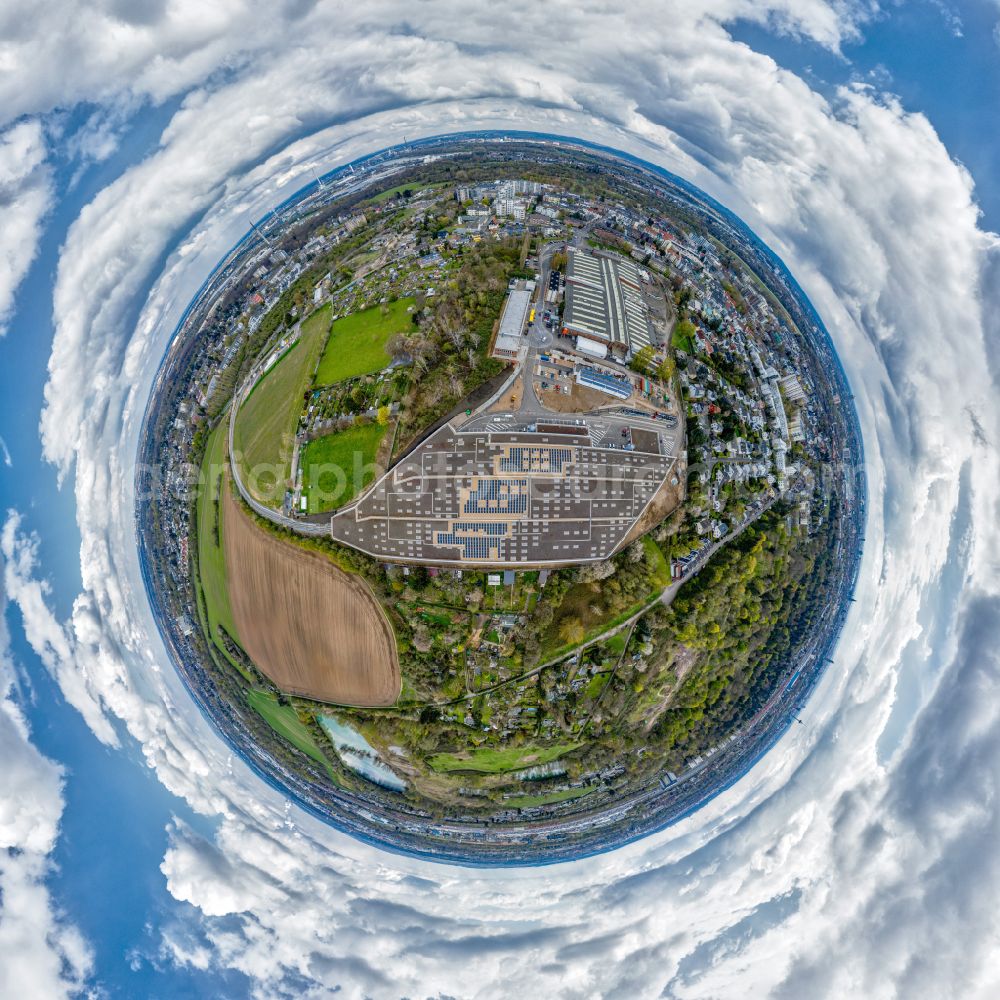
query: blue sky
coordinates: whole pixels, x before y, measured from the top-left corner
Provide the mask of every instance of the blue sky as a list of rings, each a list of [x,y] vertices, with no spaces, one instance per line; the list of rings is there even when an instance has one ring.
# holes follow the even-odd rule
[[[859,39],[846,41],[838,55],[809,40],[774,34],[755,24],[742,22],[733,27],[733,35],[807,80],[823,93],[855,80],[869,82],[899,97],[906,109],[925,113],[951,154],[968,168],[975,180],[985,225],[1000,232],[1000,187],[994,179],[1000,174],[1000,43],[996,33],[997,5],[978,1],[957,7],[920,0],[891,7],[863,27]]]
[[[10,610],[11,655],[22,670],[24,708],[37,749],[66,768],[65,805],[50,879],[58,906],[67,912],[93,947],[94,962],[91,980],[102,996],[158,998],[247,995],[243,977],[191,971],[157,961],[158,938],[152,928],[176,917],[177,903],[167,894],[159,866],[166,848],[166,828],[175,816],[198,822],[184,802],[166,792],[143,762],[137,746],[126,736],[124,751],[110,751],[99,743],[26,642],[15,611]],[[19,294],[17,314],[0,346],[0,430],[12,458],[11,467],[0,466],[0,508],[22,511],[26,528],[36,533],[55,612],[61,618],[68,616],[80,587],[79,534],[70,484],[58,490],[56,469],[42,460],[38,443],[38,423],[51,341],[52,278],[65,228],[94,191],[143,150],[151,137],[139,122],[137,143],[124,142],[118,162],[90,170],[61,203]]]
[[[568,39],[554,51],[552,6],[514,5],[502,22],[444,3],[362,10],[234,5],[211,18],[186,19],[155,3],[130,5],[128,25],[96,9],[55,2],[19,12],[26,31],[11,35],[15,82],[0,77],[0,141],[0,202],[0,322],[0,432],[12,460],[0,466],[6,632],[0,629],[0,737],[11,750],[7,789],[22,766],[37,816],[0,788],[0,909],[20,885],[36,901],[16,953],[0,931],[0,981],[20,956],[38,994],[129,997],[437,995],[492,997],[517,992],[562,996],[889,996],[990,995],[995,979],[998,807],[989,797],[1000,753],[996,650],[996,513],[996,253],[988,231],[1000,231],[1000,6],[901,4],[867,20],[851,5],[707,2],[672,6],[638,4],[609,21],[598,5],[569,4],[556,20]],[[740,784],[681,827],[605,858],[541,873],[463,874],[377,854],[287,812],[279,797],[235,764],[168,674],[136,576],[125,497],[134,437],[129,388],[142,390],[189,295],[246,224],[311,177],[311,171],[417,134],[502,125],[573,134],[651,158],[701,185],[736,210],[780,252],[829,325],[856,391],[871,465],[872,515],[857,618],[802,727]],[[778,80],[731,39],[771,57],[798,80]],[[983,216],[978,222],[951,156],[970,170]],[[856,80],[872,87],[844,112],[835,89]],[[890,95],[931,122],[929,131],[886,108]]]

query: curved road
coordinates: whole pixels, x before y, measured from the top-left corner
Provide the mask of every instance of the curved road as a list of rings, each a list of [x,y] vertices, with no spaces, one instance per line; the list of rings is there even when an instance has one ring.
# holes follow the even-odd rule
[[[236,417],[247,396],[257,383],[263,373],[259,367],[255,367],[245,383],[234,395],[230,408],[228,436],[228,447],[232,477],[238,491],[246,503],[258,514],[275,524],[300,534],[318,537],[329,536],[330,530],[327,524],[300,521],[289,517],[280,512],[266,506],[253,497],[243,483],[240,465],[235,456],[234,443]]]

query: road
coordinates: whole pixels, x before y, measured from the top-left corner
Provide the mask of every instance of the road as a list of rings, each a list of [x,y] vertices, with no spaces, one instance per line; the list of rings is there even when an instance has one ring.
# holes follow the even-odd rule
[[[330,530],[327,522],[317,523],[302,520],[288,516],[257,501],[245,486],[238,461],[231,461],[232,477],[238,491],[246,503],[259,515],[281,527],[300,534],[316,537],[329,536]],[[234,456],[235,421],[242,404],[264,372],[259,362],[252,370],[244,384],[234,394],[229,417],[228,443],[230,456]],[[528,364],[522,364],[525,388],[520,409],[541,416],[551,415],[540,404],[531,385],[530,368]],[[550,336],[541,321],[542,310],[537,310],[535,323],[530,327],[526,342],[527,357],[532,361],[537,347],[547,344]],[[561,241],[544,244],[538,256],[543,280],[547,286],[551,257],[562,245]],[[477,408],[477,413],[484,412],[507,392],[517,373],[516,368],[511,377],[496,394]]]
[[[647,601],[638,611],[619,623],[579,645],[525,672],[474,692],[452,699],[430,703],[436,708],[469,700],[511,684],[518,683],[562,662],[579,655],[588,648],[605,641],[627,628],[632,629],[640,619],[659,603],[668,608],[683,585],[699,572],[718,550],[737,537],[764,514],[781,497],[774,493],[754,515],[744,519],[738,527],[700,552],[687,566],[684,576],[672,582],[654,597]]]
[[[676,458],[677,434],[669,424],[644,417],[616,412],[622,408],[616,405],[598,411],[595,447],[620,449],[607,453],[620,465],[634,466],[640,459],[649,467],[642,482],[644,487],[653,466],[664,479]],[[519,361],[523,390],[519,408],[514,412],[491,414],[486,411],[508,392],[518,372],[515,368],[508,380],[488,399],[481,403],[472,415],[461,422],[463,430],[487,433],[517,431],[516,427],[504,424],[519,423],[528,427],[542,421],[555,424],[584,423],[572,414],[559,414],[545,409],[538,401],[532,381],[535,355],[552,337],[542,321],[542,308],[536,308],[536,318],[527,332]],[[231,464],[233,479],[241,496],[258,515],[287,530],[306,536],[323,537],[331,534],[329,519],[314,520],[296,517],[284,511],[271,508],[254,497],[244,482],[240,462],[233,460]],[[263,363],[258,363],[235,394],[229,417],[229,454],[235,457],[235,422],[242,404],[257,383],[265,374]],[[627,426],[640,426],[656,434],[659,442],[655,451],[650,447],[648,453],[641,447],[626,454],[618,435],[625,435]],[[551,258],[562,243],[544,245],[540,253],[541,272],[547,284]],[[336,513],[347,514],[372,495],[370,490]],[[380,559],[386,553],[371,551],[349,539],[347,543]],[[645,503],[651,502],[653,496],[644,496]],[[522,560],[526,564],[535,564],[533,559]],[[287,339],[294,338],[294,327]],[[665,462],[665,469],[658,468]]]
[[[228,448],[232,478],[241,496],[254,512],[279,526],[300,534],[316,537],[329,537],[330,530],[328,523],[314,523],[296,520],[257,501],[243,483],[240,464],[235,458],[236,453],[234,445],[236,417],[243,403],[263,373],[263,366],[259,362],[254,367],[244,384],[234,394],[229,413]]]

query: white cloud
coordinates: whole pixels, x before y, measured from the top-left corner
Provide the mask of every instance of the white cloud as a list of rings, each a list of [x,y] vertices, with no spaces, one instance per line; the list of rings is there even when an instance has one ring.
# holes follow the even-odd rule
[[[379,37],[388,32],[419,45],[422,35],[451,40],[487,47],[512,31],[540,38],[552,31],[552,9],[521,0],[507,5],[501,14],[489,8],[462,8],[460,18],[451,2],[422,3],[418,17],[407,5],[382,2],[351,6],[336,0],[276,4],[260,0],[227,0],[208,9],[189,0],[93,3],[11,0],[0,15],[4,74],[0,79],[0,107],[9,118],[71,106],[81,101],[111,103],[123,94],[159,102],[212,79],[255,67],[276,52],[311,48],[336,49],[335,71],[341,42],[359,36]],[[569,9],[570,31],[551,52],[593,42],[588,26],[592,24],[605,44],[620,38],[625,46],[647,40],[633,29],[638,25],[660,25],[664,34],[703,15],[707,23],[741,19],[766,24],[775,30],[814,41],[836,51],[877,8],[873,2],[809,0],[776,0],[762,5],[743,0],[710,0],[695,12],[682,3],[645,0],[624,11],[597,3],[578,4]],[[41,66],[60,66],[59,74],[41,71]]]
[[[47,885],[53,871],[50,856],[56,844],[63,807],[63,768],[41,754],[31,742],[28,725],[16,699],[16,673],[11,657],[5,615],[6,603],[0,587],[0,758],[3,762],[3,778],[0,782],[0,996],[57,998],[77,995],[83,990],[92,968],[91,950],[75,926],[60,913]]]
[[[219,821],[214,840],[176,823],[162,868],[170,892],[204,916],[198,931],[165,929],[162,948],[180,964],[237,968],[253,977],[262,996],[450,994],[464,996],[936,996],[960,982],[967,996],[989,995],[997,934],[984,901],[1000,889],[1000,877],[986,847],[1000,812],[985,788],[997,771],[997,665],[986,642],[996,581],[998,399],[986,294],[997,285],[996,239],[979,231],[970,177],[951,160],[927,121],[868,88],[846,88],[829,100],[726,34],[723,21],[750,17],[836,49],[868,14],[862,6],[720,1],[706,4],[564,5],[557,10],[561,44],[551,45],[553,5],[507,4],[499,16],[443,4],[303,8],[301,19],[229,5],[206,20],[189,20],[181,5],[143,7],[149,22],[106,33],[108,7],[82,14],[79,43],[59,28],[45,44],[65,58],[64,76],[29,74],[19,99],[36,105],[84,95],[188,93],[153,153],[96,196],[71,227],[60,260],[54,302],[56,328],[42,426],[45,453],[66,472],[74,461],[84,591],[65,625],[52,615],[32,540],[11,517],[2,534],[8,591],[23,613],[28,639],[102,740],[116,739],[110,718],[122,719],[165,785]],[[856,607],[837,660],[798,728],[738,786],[671,831],[605,857],[542,871],[468,872],[397,858],[357,844],[292,810],[228,756],[163,663],[136,566],[130,497],[131,460],[151,371],[186,300],[254,214],[310,178],[309,159],[342,161],[400,136],[504,125],[584,135],[676,168],[733,206],[781,252],[826,318],[852,379],[865,432],[871,491],[868,549]],[[914,671],[927,715],[886,755],[879,746],[907,671]]]
[[[41,125],[37,120],[27,120],[4,129],[0,118],[0,213],[3,223],[0,233],[0,336],[4,335],[10,320],[15,293],[35,257],[44,217],[49,209],[51,200],[50,172],[45,163],[47,153]]]
[[[3,560],[3,586],[8,600],[20,610],[26,638],[37,656],[58,682],[68,702],[79,711],[101,741],[110,745],[118,745],[118,738],[102,711],[100,690],[95,687],[95,678],[85,669],[86,617],[87,598],[82,595],[77,599],[74,618],[82,627],[65,626],[57,620],[48,603],[50,588],[47,582],[36,577],[38,538],[21,533],[21,516],[10,510],[0,533],[0,554]]]

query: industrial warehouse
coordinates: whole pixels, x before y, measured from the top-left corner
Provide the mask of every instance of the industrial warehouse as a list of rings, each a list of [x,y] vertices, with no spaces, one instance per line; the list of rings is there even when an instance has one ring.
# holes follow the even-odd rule
[[[579,418],[568,424],[503,431],[459,431],[449,423],[430,436],[416,451],[383,476],[361,499],[331,517],[331,537],[380,559],[440,565],[555,566],[608,559],[620,546],[676,464],[677,428],[641,413],[625,413]],[[513,425],[513,414],[491,419]]]
[[[619,360],[624,360],[653,344],[653,332],[643,288],[648,281],[641,268],[631,260],[620,256],[574,248],[569,250],[562,333],[576,337],[576,350],[601,360],[610,355]]]
[[[492,355],[496,358],[508,361],[516,359],[522,342],[522,338],[534,294],[535,283],[520,281],[510,291],[501,318]]]

